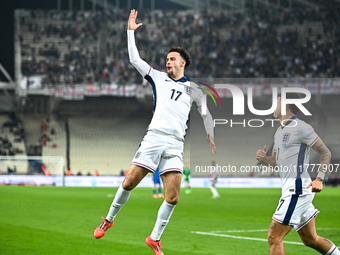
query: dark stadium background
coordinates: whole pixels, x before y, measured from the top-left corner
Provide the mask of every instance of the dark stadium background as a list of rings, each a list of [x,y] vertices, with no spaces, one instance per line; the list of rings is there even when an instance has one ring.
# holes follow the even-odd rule
[[[13,79],[14,77],[14,10],[19,9],[24,9],[28,10],[33,9],[53,10],[57,9],[57,4],[58,0],[51,0],[47,1],[39,0],[26,1],[14,0],[2,0],[0,3],[0,20],[1,24],[0,33],[1,37],[0,42],[0,62],[8,72]],[[279,1],[282,7],[288,7],[290,3],[295,7],[302,8],[311,8],[311,5],[330,7],[335,10],[339,10],[340,4],[338,0],[329,0],[325,1],[317,0],[262,0],[244,0],[246,7],[251,8],[256,1],[258,10],[269,4],[276,5]],[[323,102],[327,102],[322,110],[327,111],[333,116],[338,113],[337,107],[339,106],[338,95],[328,97],[323,95]],[[176,1],[155,0],[155,8],[166,10],[170,9],[181,10],[187,7],[173,3]],[[115,98],[117,105],[124,101],[124,105],[132,105],[135,99]],[[60,0],[61,6],[61,10],[69,10],[69,0]],[[120,8],[126,9],[126,19],[128,16],[128,12],[127,1],[121,0],[119,2]],[[92,0],[84,0],[85,6],[84,10],[92,10]],[[333,125],[330,133],[335,137],[334,142],[338,140],[337,131],[337,127]],[[202,142],[202,144],[197,144],[197,148],[206,148],[207,145],[204,139],[198,139],[194,142]],[[253,155],[253,149],[245,144],[240,144],[238,148],[245,150],[242,146],[248,148],[249,155]],[[81,0],[72,0],[74,9],[80,9],[80,4]],[[131,0],[131,7],[138,9],[140,0]],[[257,149],[257,144],[262,144],[263,140],[263,136],[257,135],[258,141],[252,143]],[[151,8],[151,0],[143,0],[143,5],[147,8]],[[203,125],[201,125],[201,119],[198,115],[197,125],[204,134]],[[315,114],[316,121],[323,118],[322,111]],[[231,98],[224,98],[224,105],[231,105]],[[98,100],[98,104],[104,104],[102,98],[91,98],[91,101]],[[64,109],[68,107],[68,103],[80,104],[87,104],[81,101],[79,102],[66,102]],[[148,115],[148,118],[151,114],[151,109],[148,105],[145,111]],[[145,130],[137,128],[141,133],[138,137],[139,142]],[[0,81],[7,81],[2,73],[0,71]],[[209,107],[217,111],[221,108],[215,108],[209,100]],[[311,101],[315,113],[318,105]],[[273,132],[268,134],[267,140],[271,140]],[[229,148],[230,140],[226,140],[225,146]],[[223,2],[233,2],[238,0],[220,0]],[[115,5],[116,0],[108,0],[111,4]],[[252,157],[250,164],[257,163]],[[98,5],[95,9],[100,10],[103,8]],[[268,107],[268,102],[264,102],[264,107]],[[199,2],[205,3],[207,0],[199,0]],[[237,137],[241,134],[235,133],[234,137]],[[224,116],[222,111],[221,118],[228,118]],[[215,3],[219,0],[212,0],[210,1]],[[130,152],[134,153],[134,146],[133,148]],[[228,137],[228,135],[223,135],[223,138]],[[219,131],[217,129],[217,135],[220,135]],[[145,118],[145,123],[149,120]],[[251,134],[247,130],[246,134]],[[124,138],[129,136],[124,134]],[[224,130],[226,133],[230,131]],[[321,130],[325,133],[329,132]],[[265,132],[264,128],[262,131]]]
[[[57,0],[33,0],[29,1],[19,0],[0,0],[0,25],[1,23],[0,32],[1,39],[0,42],[0,62],[5,68],[12,78],[14,77],[14,9],[57,9]],[[176,4],[166,1],[158,1],[156,0],[155,3],[156,8],[162,7],[163,8],[184,8]],[[65,0],[61,0],[61,9],[66,11],[69,7],[69,1]],[[80,4],[80,0],[73,0],[73,4],[74,8],[79,8]],[[91,9],[92,5],[91,1],[85,1],[85,9]],[[123,0],[120,0],[120,7],[127,7],[127,1]],[[131,0],[132,6],[138,7],[138,0]],[[7,81],[1,72],[0,74],[0,81]],[[144,0],[144,5],[147,6],[151,4],[151,1]],[[108,2],[115,4],[115,0]],[[97,8],[99,9],[102,7],[98,6]]]
[[[14,77],[14,9],[57,9],[57,0],[33,0],[29,1],[21,0],[0,0],[0,34],[1,38],[0,43],[0,62],[12,77]],[[288,6],[290,1],[294,6],[305,7],[312,3],[317,5],[320,4],[323,6],[330,6],[336,8],[340,8],[340,2],[336,0],[281,0],[280,2],[281,6]],[[155,7],[163,9],[169,8],[180,9],[186,8],[173,2],[165,0],[155,0]],[[261,4],[266,4],[267,1],[276,4],[277,0],[256,0],[257,7],[261,9]],[[61,0],[61,10],[68,10],[69,6],[69,0]],[[131,0],[131,6],[134,8],[138,8],[139,4],[139,0]],[[85,9],[91,9],[92,5],[91,0],[85,0]],[[79,8],[80,4],[80,0],[73,0],[73,4],[74,8]],[[151,0],[143,0],[143,6],[151,6]],[[124,0],[120,0],[120,7],[126,7],[128,2]],[[253,5],[254,1],[252,0],[245,0],[247,6]],[[107,0],[115,6],[116,0]],[[0,81],[4,80],[4,76],[0,72]],[[102,9],[99,5],[96,9]],[[198,1],[204,2],[204,0],[200,0]]]
[[[113,230],[99,242],[93,236],[93,231],[100,221],[100,216],[106,213],[118,186],[124,177],[116,175],[120,168],[115,170],[115,176],[106,175],[99,169],[100,176],[66,176],[65,180],[76,180],[67,187],[53,187],[56,183],[49,184],[21,183],[0,183],[0,229],[2,233],[0,240],[0,254],[111,254],[151,254],[144,242],[144,237],[149,234],[162,199],[152,199],[151,178],[146,177],[147,185],[137,188],[120,214]],[[226,175],[221,175],[216,186],[221,196],[219,200],[211,199],[208,173],[198,175],[194,173],[191,179],[193,193],[187,196],[182,188],[180,202],[162,238],[162,243],[165,254],[187,255],[218,254],[242,254],[250,251],[254,255],[267,254],[268,250],[266,235],[272,214],[276,207],[281,191],[275,183],[280,182],[280,178],[256,178],[245,176],[241,179]],[[60,111],[65,112],[74,106],[76,111],[84,107],[82,114],[85,118],[80,122],[80,118],[70,118],[70,126],[79,148],[83,150],[85,157],[90,153],[102,152],[99,146],[95,148],[78,143],[83,142],[94,143],[93,139],[89,139],[90,134],[76,128],[87,125],[92,128],[86,131],[102,133],[104,130],[106,136],[100,142],[114,143],[121,151],[124,143],[130,144],[124,153],[129,155],[124,163],[127,168],[152,116],[152,95],[143,109],[136,109],[136,98],[117,97],[113,96],[91,97],[78,101],[64,100]],[[219,150],[216,161],[219,164],[248,165],[256,164],[255,151],[266,143],[269,152],[272,144],[274,130],[266,126],[260,130],[248,128],[232,128],[220,125],[215,131],[215,140]],[[337,93],[331,94],[315,94],[307,106],[313,113],[311,123],[327,145],[332,144],[334,163],[340,163],[340,138],[339,134],[340,116],[340,86],[339,77],[334,77],[339,89]],[[0,62],[14,79],[14,9],[35,9],[56,10],[58,0],[0,0]],[[317,219],[318,234],[340,246],[340,224],[339,217],[340,203],[339,174],[320,194],[316,195],[313,203],[321,212]],[[190,145],[197,164],[208,166],[211,162],[211,155],[205,139],[205,133],[201,117],[193,108],[186,144]],[[274,5],[280,2],[282,6],[288,6],[290,2],[301,9],[313,4],[325,6],[340,10],[340,0],[244,0],[249,8],[256,1],[260,10],[267,3]],[[226,109],[232,109],[232,98],[222,97],[223,107],[217,106],[208,97],[208,106],[215,118],[240,120],[244,118],[256,118],[247,111],[245,117],[226,114]],[[291,233],[285,239],[286,254],[297,255],[315,254],[303,245],[297,233]],[[100,120],[88,115],[88,104],[100,113],[110,106],[111,112],[118,113],[115,119],[110,115],[96,116]],[[185,7],[166,0],[155,0],[156,8],[172,8],[179,10]],[[271,98],[269,94],[259,96],[255,101],[265,109],[270,108]],[[29,120],[40,135],[41,116],[46,117],[45,112],[38,112],[38,117]],[[54,178],[53,173],[49,176],[40,173],[32,175],[25,173],[24,177],[42,178],[46,179]],[[69,0],[61,0],[61,10],[69,10]],[[127,0],[120,0],[120,7],[125,9],[128,18]],[[250,180],[261,184],[261,188],[249,188]],[[91,0],[85,0],[85,10],[92,10]],[[79,179],[86,180],[86,187],[76,187]],[[4,104],[2,100],[4,91],[0,88],[0,113]],[[131,0],[131,6],[138,9],[139,0]],[[117,163],[118,154],[106,156]],[[262,89],[267,84],[270,92],[272,80],[267,79]],[[0,71],[0,83],[8,81]],[[193,182],[202,180],[203,185],[194,187]],[[79,8],[80,0],[72,0],[75,7]],[[150,6],[151,0],[143,0],[145,6]],[[227,78],[221,82],[235,84]],[[7,174],[0,169],[4,181]],[[226,2],[243,1],[241,0],[220,0]],[[114,5],[117,0],[107,0]],[[7,176],[16,177],[21,175],[12,174]],[[189,143],[190,136],[196,138]],[[71,156],[73,163],[77,159]],[[328,126],[318,124],[324,122]],[[269,181],[276,185],[268,185]],[[39,164],[38,171],[43,167]],[[73,171],[79,171],[76,166]]]

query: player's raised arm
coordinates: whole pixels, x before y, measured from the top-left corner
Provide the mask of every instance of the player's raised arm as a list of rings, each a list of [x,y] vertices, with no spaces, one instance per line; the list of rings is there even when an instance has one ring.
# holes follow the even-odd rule
[[[142,23],[136,24],[136,20],[138,13],[134,8],[133,11],[132,9],[129,16],[128,25],[128,30],[135,30],[142,25]]]
[[[266,146],[267,148],[266,144],[263,149],[259,149],[256,153],[256,159],[261,162],[265,164],[266,165],[270,165],[274,167],[276,166],[276,153],[273,151],[271,156],[270,157],[266,156]]]
[[[128,22],[127,39],[128,37],[128,46],[129,58],[131,63],[138,71],[143,77],[147,74],[148,74],[151,68],[147,63],[140,58],[136,45],[135,40],[134,31],[139,27],[143,24],[142,23],[136,24],[136,20],[138,12],[133,9],[134,10],[131,10]]]

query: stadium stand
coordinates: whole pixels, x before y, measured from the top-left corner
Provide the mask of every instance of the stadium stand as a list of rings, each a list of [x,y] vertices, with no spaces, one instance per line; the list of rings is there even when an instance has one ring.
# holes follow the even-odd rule
[[[89,172],[92,174],[96,170],[102,175],[120,175],[121,170],[128,170],[130,163],[133,158],[144,135],[149,122],[148,118],[141,118],[136,116],[132,118],[128,117],[115,118],[91,117],[75,117],[69,119],[70,133],[70,147],[71,169],[73,174],[80,172],[84,175]],[[186,155],[185,160],[189,162],[189,155]],[[190,151],[186,148],[185,154]]]
[[[145,118],[140,119],[136,118],[132,119],[126,118],[94,118],[88,117],[86,118],[73,118],[69,120],[70,132],[70,148],[71,168],[73,173],[80,172],[84,174],[88,172],[92,174],[96,170],[102,175],[118,175],[122,169],[127,170],[132,159],[144,134],[148,124]]]
[[[206,77],[259,78],[264,77],[268,78],[301,77],[305,78],[324,77],[340,77],[340,65],[338,60],[340,40],[340,23],[335,11],[329,8],[303,8],[287,9],[275,14],[265,9],[254,10],[249,8],[244,11],[209,13],[204,11],[184,10],[179,11],[167,10],[143,10],[137,19],[144,24],[135,34],[140,56],[160,71],[164,69],[164,57],[171,45],[181,45],[188,48],[194,63],[187,71],[188,78]],[[126,9],[113,9],[105,11],[72,11],[40,10],[22,11],[20,24],[21,66],[22,74],[30,79],[33,77],[42,79],[42,88],[48,88],[69,85],[97,85],[117,84],[121,86],[143,83],[142,78],[129,63],[126,47]],[[98,170],[101,175],[118,175],[122,169],[126,170],[144,134],[151,117],[151,99],[147,105],[143,105],[134,98],[115,98],[109,101],[107,97],[100,96],[74,101],[63,100],[54,111],[58,117],[49,124],[55,126],[56,134],[48,144],[42,147],[42,155],[69,157],[69,165],[73,175],[80,172],[84,175]],[[227,163],[239,167],[243,165],[256,165],[255,151],[266,143],[269,151],[275,130],[266,124],[262,129],[217,127],[215,134],[217,138],[216,143],[220,153],[214,156],[218,164]],[[340,142],[336,128],[340,123],[338,115],[338,95],[322,95],[319,100],[314,98],[310,107],[313,111],[313,117],[307,119],[315,128],[326,144],[336,149]],[[184,162],[189,163],[192,155],[202,165],[209,165],[212,159],[205,157],[210,151],[206,142],[201,119],[193,109],[184,154]],[[45,116],[28,116],[25,119],[26,134],[31,134],[27,144],[33,144],[40,140],[39,124]],[[69,129],[69,142],[66,134],[65,125],[67,120]],[[231,99],[224,99],[224,104],[231,108]],[[28,87],[32,92],[35,84],[28,82]],[[206,174],[192,171],[193,175],[206,176]],[[189,139],[198,135],[202,139]],[[67,155],[67,141],[69,144],[69,155]],[[252,118],[248,112],[244,118]],[[233,117],[235,122],[243,119]],[[52,143],[56,143],[56,148],[52,148]],[[221,116],[228,119],[232,116]]]
[[[26,155],[26,151],[24,139],[25,137],[24,131],[22,123],[16,118],[12,114],[11,116],[5,115],[0,115],[0,126],[1,130],[0,135],[0,156],[5,157],[0,160],[0,174],[19,174],[26,173],[27,169],[27,161],[26,164],[15,165],[10,159],[6,159],[6,156],[22,156]]]
[[[287,10],[276,15],[267,10],[253,12],[252,8],[242,12],[211,14],[189,10],[177,12],[169,10],[143,11],[138,18],[145,24],[136,34],[140,55],[157,69],[163,69],[165,51],[173,45],[181,45],[188,48],[194,60],[193,67],[189,68],[187,73],[189,77],[328,77],[340,77],[340,66],[336,56],[339,50],[339,21],[333,9],[316,9],[312,8]],[[126,10],[114,9],[109,11],[82,12],[48,11],[36,10],[22,13],[21,25],[22,73],[26,76],[41,76],[43,84],[85,84],[97,82],[101,84],[109,83],[128,84],[141,83],[141,77],[128,63],[126,47]]]
[[[61,120],[53,120],[49,122],[49,127],[47,131],[47,135],[48,135],[50,139],[46,144],[47,145],[42,147],[42,156],[60,156],[66,159],[66,136],[65,125],[65,121]]]
[[[2,143],[1,144],[5,154],[8,155],[15,155],[19,154],[24,155],[26,154],[24,139],[25,136],[22,122],[20,122],[16,119],[12,119],[7,116],[0,116],[1,135],[1,139]]]
[[[107,97],[94,97],[79,101],[62,101],[56,113],[60,117],[50,121],[48,127],[55,127],[55,134],[50,136],[50,128],[46,132],[50,137],[50,141],[45,146],[41,146],[41,122],[46,119],[45,115],[30,115],[26,114],[24,119],[26,139],[27,144],[38,144],[42,151],[42,156],[61,156],[67,158],[67,146],[65,122],[68,119],[70,146],[69,150],[70,168],[73,174],[81,172],[82,176],[88,173],[92,174],[96,169],[102,175],[119,175],[122,170],[127,170],[130,162],[141,141],[151,117],[152,101],[145,105],[141,104],[135,99]],[[223,109],[216,107],[209,100],[209,107],[215,118],[228,119],[229,123],[225,125],[218,125],[215,129],[216,142],[219,152],[213,157],[219,165],[232,165],[238,168],[243,165],[255,166],[257,162],[253,156],[258,148],[266,144],[269,152],[271,150],[272,140],[276,127],[271,127],[270,123],[266,123],[262,128],[252,128],[248,126],[236,125],[236,129],[230,127],[230,119],[240,124],[244,119],[259,118],[246,111],[246,116],[238,117],[226,114],[225,109],[232,109],[232,98],[223,98]],[[337,153],[340,142],[337,130],[340,122],[337,112],[338,97],[333,95],[323,95],[321,99],[321,105],[318,98],[313,96],[307,107],[314,113],[312,117],[300,116],[313,125],[316,131],[323,139],[325,143],[335,150],[333,154],[334,161],[338,161],[340,157]],[[212,157],[209,157],[210,151],[205,139],[205,132],[202,124],[202,120],[194,106],[191,113],[184,155],[184,162],[199,165],[209,165]],[[265,109],[269,108],[270,102],[268,95],[256,99],[255,105],[260,108]],[[318,163],[318,156],[312,153],[312,162]],[[234,174],[229,172],[221,175],[228,176],[240,176],[240,173]],[[192,174],[198,176],[205,176],[205,173],[197,173],[193,170]],[[257,176],[264,176],[263,172]],[[249,173],[242,173],[241,175],[246,175]],[[56,144],[55,149],[52,144]],[[195,149],[190,151],[190,147]]]
[[[41,139],[42,135],[41,126],[40,127],[42,120],[46,119],[44,115],[39,115],[25,114],[24,119],[25,130],[26,138],[27,154],[31,156],[41,156]]]

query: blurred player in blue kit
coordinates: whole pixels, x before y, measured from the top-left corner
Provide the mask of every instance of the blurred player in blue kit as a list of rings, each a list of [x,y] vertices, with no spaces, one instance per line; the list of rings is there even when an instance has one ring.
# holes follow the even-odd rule
[[[213,121],[210,113],[202,114],[202,100],[203,94],[200,88],[194,83],[188,81],[184,74],[184,69],[191,64],[191,60],[189,54],[183,48],[177,47],[171,48],[166,58],[166,65],[167,73],[158,71],[154,69],[147,63],[140,58],[135,42],[134,30],[141,26],[143,23],[136,24],[137,11],[131,10],[128,23],[128,29],[127,33],[129,58],[131,63],[146,80],[152,85],[154,102],[154,113],[146,134],[143,139],[140,146],[133,159],[127,175],[122,184],[118,189],[112,203],[106,218],[103,218],[103,222],[95,230],[94,235],[97,239],[103,237],[108,228],[112,227],[114,223],[114,219],[119,211],[129,198],[131,192],[149,172],[155,172],[158,166],[164,187],[165,199],[159,209],[156,222],[152,231],[151,235],[146,238],[145,243],[153,249],[155,255],[163,255],[160,239],[165,228],[168,223],[178,201],[183,171],[183,156],[184,140],[187,127],[187,123],[192,103],[195,102],[198,110],[201,114],[207,134],[207,140],[213,154],[217,151],[213,138]]]
[[[265,164],[273,167],[277,166],[281,169],[288,169],[288,171],[280,171],[281,182],[282,186],[282,195],[277,208],[272,218],[272,221],[268,231],[268,237],[270,255],[280,255],[285,254],[283,239],[294,227],[305,245],[314,249],[322,254],[331,255],[339,255],[340,252],[332,242],[324,238],[317,235],[315,223],[315,219],[319,212],[312,203],[315,193],[322,191],[324,178],[330,163],[331,156],[330,152],[321,139],[315,132],[312,126],[301,120],[295,115],[299,112],[299,108],[293,104],[286,105],[286,115],[281,115],[281,97],[278,97],[277,106],[274,112],[274,118],[278,119],[282,124],[277,130],[274,137],[274,146],[271,156],[266,156],[266,146],[256,152],[256,159]],[[309,162],[310,148],[312,148],[321,155],[320,163],[321,167],[315,180],[312,181],[307,170]],[[299,95],[294,93],[287,93],[287,99],[300,99]]]
[[[163,196],[162,191],[161,181],[159,173],[159,168],[157,168],[152,177],[153,179],[154,186],[153,187],[153,198],[164,198],[164,194]],[[158,190],[158,195],[157,192],[157,188]]]

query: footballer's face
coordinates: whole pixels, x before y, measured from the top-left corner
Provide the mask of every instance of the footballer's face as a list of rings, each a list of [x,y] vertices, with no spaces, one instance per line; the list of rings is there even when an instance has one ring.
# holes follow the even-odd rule
[[[166,61],[167,75],[173,78],[180,78],[183,76],[182,72],[184,72],[185,62],[182,58],[178,52],[170,52],[167,56]],[[179,76],[181,77],[178,77]]]
[[[277,106],[273,114],[273,116],[275,119],[279,119],[281,115],[281,97],[278,97],[277,102]]]

